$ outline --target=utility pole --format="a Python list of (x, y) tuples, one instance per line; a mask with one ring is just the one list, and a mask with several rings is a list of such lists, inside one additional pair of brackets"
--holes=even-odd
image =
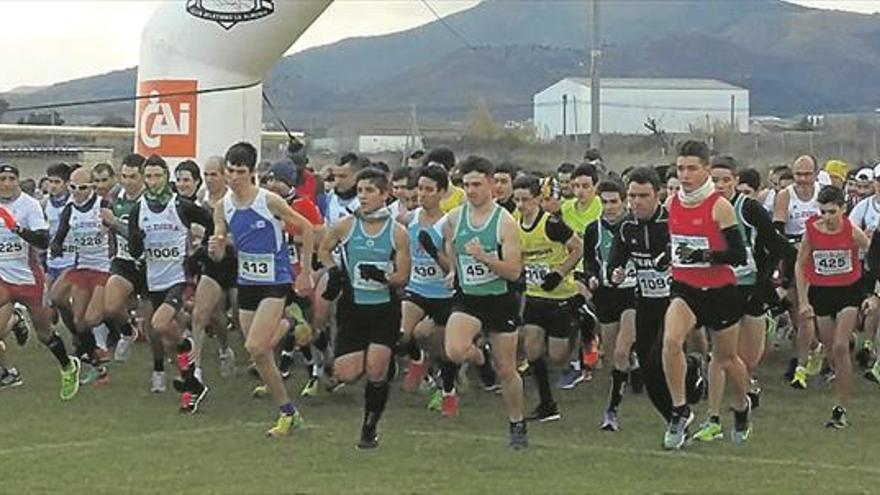
[(407, 137), (403, 156), (401, 166), (407, 166), (408, 164), (409, 157), (412, 153), (418, 147), (417, 142), (420, 135), (420, 131), (418, 124), (417, 107), (415, 103), (410, 103), (410, 116), (409, 129)]
[(735, 155), (734, 147), (734, 143), (735, 135), (737, 131), (736, 127), (735, 108), (736, 97), (732, 93), (730, 100), (730, 118), (729, 141), (729, 152), (731, 155)]
[(591, 108), (591, 118), (590, 147), (599, 149), (601, 140), (600, 131), (600, 78), (599, 69), (601, 54), (600, 44), (601, 42), (600, 37), (599, 0), (591, 0), (592, 6), (592, 30), (590, 56), (590, 66), (591, 94), (590, 98)]
[(568, 95), (564, 94), (562, 97), (562, 138), (564, 155), (567, 160), (568, 154), (568, 149), (567, 126), (567, 113)]

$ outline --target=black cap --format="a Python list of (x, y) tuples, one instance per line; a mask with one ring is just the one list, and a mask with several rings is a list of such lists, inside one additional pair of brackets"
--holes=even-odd
[(297, 179), (297, 169), (293, 162), (288, 159), (284, 159), (273, 164), (270, 168), (266, 176), (267, 179), (272, 180), (272, 179), (284, 182), (290, 187), (296, 187)]
[(18, 178), (20, 174), (18, 168), (8, 163), (4, 162), (0, 162), (0, 173), (12, 173)]

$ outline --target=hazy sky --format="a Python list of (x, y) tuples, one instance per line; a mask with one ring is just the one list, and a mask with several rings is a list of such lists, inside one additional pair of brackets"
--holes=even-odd
[[(143, 0), (69, 0), (59, 1), (37, 0), (0, 0), (0, 16), (3, 26), (0, 30), (0, 92), (24, 85), (42, 85), (137, 65), (141, 29), (160, 2)], [(353, 36), (371, 35), (402, 30), (432, 21), (435, 17), (417, 0), (336, 0), (323, 15), (290, 50), (295, 51)], [(794, 3), (815, 7), (857, 11), (867, 13), (880, 12), (880, 0), (798, 0)], [(442, 16), (476, 5), (480, 0), (428, 0)]]

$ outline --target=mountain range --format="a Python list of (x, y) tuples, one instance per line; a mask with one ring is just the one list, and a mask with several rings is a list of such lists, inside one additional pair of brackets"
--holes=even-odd
[[(589, 1), (486, 0), (474, 7), (420, 27), (381, 36), (353, 38), (290, 55), (280, 60), (266, 78), (265, 90), (288, 124), (298, 128), (320, 127), (350, 121), (405, 121), (414, 103), (421, 117), (463, 121), (478, 100), (483, 98), (497, 118), (524, 119), (532, 115), (531, 96), (565, 76), (586, 76), (591, 21)], [(601, 18), (602, 74), (611, 77), (715, 78), (750, 89), (752, 114), (794, 115), (804, 113), (873, 112), (880, 104), (876, 83), (880, 78), (880, 16), (812, 9), (776, 0), (603, 0)], [(133, 95), (137, 69), (132, 68), (0, 96), (16, 106), (53, 102)], [(109, 115), (133, 117), (132, 103), (72, 107), (61, 112), (68, 122), (93, 123)]]

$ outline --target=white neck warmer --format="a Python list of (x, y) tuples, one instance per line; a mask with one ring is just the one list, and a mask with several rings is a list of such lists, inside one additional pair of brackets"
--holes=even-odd
[(693, 205), (698, 204), (707, 198), (711, 193), (715, 191), (715, 186), (713, 181), (711, 178), (707, 178), (703, 185), (702, 185), (692, 192), (686, 192), (682, 187), (678, 193), (678, 197), (681, 202), (687, 205)]

